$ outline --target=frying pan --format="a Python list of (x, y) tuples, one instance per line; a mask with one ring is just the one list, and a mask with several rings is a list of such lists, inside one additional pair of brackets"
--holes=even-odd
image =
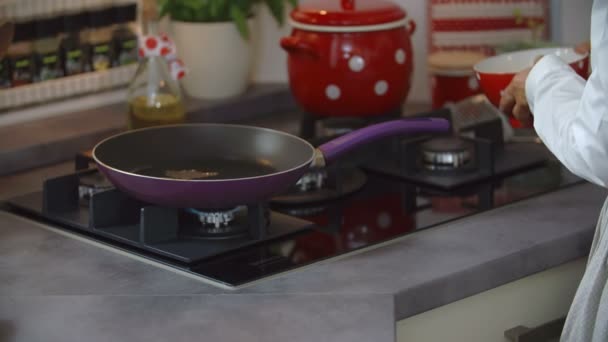
[(279, 131), (258, 127), (224, 124), (185, 124), (147, 128), (122, 133), (103, 140), (94, 147), (92, 155), (100, 170), (115, 187), (144, 202), (168, 207), (187, 208), (222, 209), (264, 201), (286, 190), (300, 178), (309, 167), (320, 167), (332, 162), (348, 151), (380, 138), (403, 134), (445, 132), (449, 130), (448, 120), (435, 118), (405, 118), (369, 126), (344, 135), (315, 148), (304, 139)]

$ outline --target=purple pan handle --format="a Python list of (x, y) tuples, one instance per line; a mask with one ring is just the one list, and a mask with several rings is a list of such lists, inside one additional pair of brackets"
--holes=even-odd
[(448, 120), (439, 118), (406, 118), (402, 119), (394, 120), (368, 126), (346, 134), (330, 141), (318, 147), (323, 155), (326, 164), (331, 163), (341, 156), (349, 151), (378, 139), (392, 136), (409, 134), (424, 133), (431, 133), (435, 132), (440, 133), (449, 131), (450, 125)]

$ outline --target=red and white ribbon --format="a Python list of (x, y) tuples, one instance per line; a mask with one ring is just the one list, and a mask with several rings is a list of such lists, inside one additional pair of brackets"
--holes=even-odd
[(177, 58), (175, 45), (166, 34), (161, 34), (157, 36), (153, 35), (145, 35), (140, 37), (139, 44), (139, 53), (140, 57), (161, 56), (165, 58), (167, 62), (171, 75), (174, 79), (178, 80), (182, 78), (186, 75), (187, 70), (181, 60)]

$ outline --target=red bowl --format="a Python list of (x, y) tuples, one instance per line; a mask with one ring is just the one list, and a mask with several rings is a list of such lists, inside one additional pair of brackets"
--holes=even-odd
[(474, 68), (482, 90), (488, 98), (495, 106), (499, 106), (502, 91), (506, 88), (517, 73), (532, 66), (537, 56), (551, 54), (556, 55), (571, 66), (580, 76), (586, 79), (588, 76), (589, 62), (589, 58), (588, 54), (577, 54), (572, 47), (557, 47), (555, 48), (537, 48), (502, 54), (487, 58), (477, 63)]

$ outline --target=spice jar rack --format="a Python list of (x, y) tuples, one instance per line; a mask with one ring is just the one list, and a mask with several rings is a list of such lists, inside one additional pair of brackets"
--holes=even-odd
[(131, 80), (138, 65), (128, 65), (110, 69), (103, 71), (86, 73), (17, 87), (0, 90), (0, 111), (4, 111), (19, 107), (47, 102), (101, 91), (113, 89), (124, 86)]
[(141, 0), (51, 0), (0, 0), (0, 18), (6, 18), (10, 20), (17, 20), (27, 18), (48, 16), (53, 14), (69, 12), (112, 6), (130, 4), (134, 3), (140, 5)]
[[(34, 106), (56, 100), (62, 100), (107, 90), (112, 90), (126, 86), (134, 76), (137, 66), (131, 58), (130, 64), (115, 63), (103, 70), (98, 69), (93, 66), (73, 74), (68, 73), (64, 61), (61, 62), (65, 72), (60, 77), (53, 79), (40, 78), (28, 84), (13, 84), (8, 88), (0, 86), (0, 113), (20, 108)], [(59, 0), (55, 1), (41, 0), (0, 0), (0, 19), (5, 18), (16, 23), (31, 22), (81, 13), (85, 14), (100, 10), (135, 4), (140, 9), (140, 0)], [(134, 33), (139, 33), (139, 22), (136, 18), (132, 18), (128, 25), (134, 29)], [(91, 50), (98, 47), (99, 42), (91, 40), (86, 48)], [(38, 65), (43, 56), (38, 52), (38, 61), (35, 56), (31, 61)], [(60, 38), (66, 41), (67, 32), (63, 31)], [(16, 70), (15, 64), (6, 64), (12, 71)], [(63, 55), (58, 54), (55, 56), (65, 59)], [(88, 23), (93, 24), (95, 29), (95, 24), (92, 20)], [(108, 44), (115, 44), (114, 40)], [(89, 59), (94, 60), (92, 54)], [(91, 33), (90, 37), (94, 37)]]

